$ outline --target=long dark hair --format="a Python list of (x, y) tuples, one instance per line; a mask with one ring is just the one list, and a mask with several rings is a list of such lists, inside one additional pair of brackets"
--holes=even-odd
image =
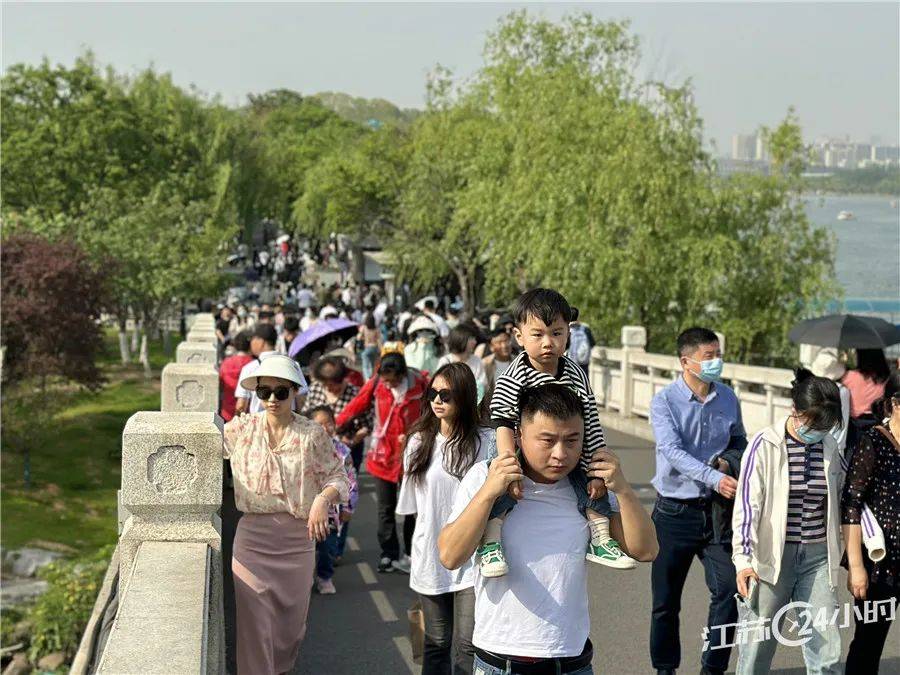
[(893, 412), (894, 403), (895, 397), (900, 398), (900, 370), (895, 370), (890, 373), (885, 383), (885, 388), (883, 396), (872, 404), (871, 410), (876, 417), (885, 417), (890, 418)]
[[(477, 403), (477, 389), (474, 376), (468, 365), (461, 363), (445, 364), (435, 372), (429, 383), (430, 389), (438, 376), (447, 382), (452, 393), (456, 414), (452, 427), (452, 432), (444, 447), (443, 469), (460, 480), (475, 462), (480, 448), (479, 423), (479, 413)], [(422, 479), (432, 460), (436, 436), (440, 429), (440, 419), (434, 414), (427, 396), (422, 400), (422, 414), (409, 430), (407, 444), (417, 434), (420, 442), (410, 459), (406, 474), (416, 480)]]

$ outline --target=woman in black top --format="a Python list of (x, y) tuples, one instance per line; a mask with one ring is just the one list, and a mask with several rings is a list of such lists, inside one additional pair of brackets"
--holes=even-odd
[[(854, 637), (850, 647), (845, 670), (847, 675), (877, 673), (882, 651), (895, 613), (900, 592), (900, 372), (894, 371), (887, 379), (884, 398), (872, 406), (873, 411), (881, 411), (887, 422), (866, 430), (853, 454), (846, 479), (842, 501), (843, 536), (847, 547), (846, 564), (849, 572), (848, 587), (854, 597), (854, 603), (863, 620), (857, 618)], [(872, 562), (862, 551), (861, 517), (864, 504), (869, 507), (884, 532), (887, 555), (878, 562)], [(866, 622), (865, 602), (880, 604), (874, 609), (870, 606), (868, 618), (877, 620)]]

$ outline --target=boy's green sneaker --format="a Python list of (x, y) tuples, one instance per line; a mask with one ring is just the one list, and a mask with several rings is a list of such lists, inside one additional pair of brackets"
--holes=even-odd
[(586, 556), (587, 560), (617, 569), (633, 569), (637, 566), (637, 562), (622, 552), (618, 544), (615, 540), (610, 538), (599, 544), (595, 544), (593, 541), (589, 542), (588, 549)]
[(480, 572), (483, 577), (490, 578), (504, 576), (508, 571), (508, 566), (500, 542), (488, 542), (479, 547), (476, 551), (478, 558)]

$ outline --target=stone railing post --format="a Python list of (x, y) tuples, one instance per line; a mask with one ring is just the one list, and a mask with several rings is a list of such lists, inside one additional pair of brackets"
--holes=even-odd
[(774, 423), (774, 400), (775, 386), (768, 384), (763, 385), (765, 396), (765, 407), (767, 423), (770, 425)]
[(205, 363), (169, 363), (162, 370), (161, 412), (219, 412), (219, 379), (217, 371), (210, 365)]
[(176, 349), (176, 362), (180, 364), (208, 364), (212, 366), (217, 366), (217, 350), (215, 346), (207, 342), (196, 342), (188, 340), (179, 344)]
[(139, 412), (130, 417), (123, 431), (121, 503), (128, 513), (119, 542), (121, 598), (128, 593), (134, 563), (144, 542), (179, 542), (205, 544), (210, 550), (207, 661), (210, 672), (218, 672), (224, 665), (223, 601), (221, 543), (221, 523), (218, 513), (222, 499), (222, 420), (213, 412), (195, 413)]
[(643, 353), (646, 345), (646, 329), (641, 326), (623, 326), (621, 330), (622, 352), (621, 370), (622, 384), (622, 400), (619, 414), (624, 417), (631, 417), (633, 408), (634, 388), (633, 369), (630, 358), (636, 353)]

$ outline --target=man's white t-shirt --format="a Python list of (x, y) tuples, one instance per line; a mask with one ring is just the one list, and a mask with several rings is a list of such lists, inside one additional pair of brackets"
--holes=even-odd
[[(257, 358), (249, 362), (242, 367), (234, 393), (235, 398), (250, 399), (248, 411), (251, 414), (258, 413), (264, 410), (264, 405), (257, 395), (255, 391), (250, 391), (241, 386), (241, 382), (246, 378), (252, 376), (259, 367), (261, 362), (270, 356), (279, 355), (278, 351), (261, 352)], [(304, 395), (308, 393), (308, 387), (305, 383), (298, 390), (298, 395)], [(295, 397), (294, 406), (294, 410), (299, 412), (300, 405)]]
[[(485, 580), (475, 568), (475, 623), (473, 644), (481, 649), (503, 655), (541, 658), (572, 657), (581, 655), (590, 631), (587, 586), (587, 564), (585, 557), (589, 537), (588, 522), (578, 511), (576, 498), (570, 481), (565, 478), (553, 484), (542, 484), (523, 478), (523, 497), (507, 516), (502, 529), (502, 543), (509, 570), (505, 576)], [(448, 522), (456, 520), (485, 482), (489, 471), (485, 461), (473, 466), (460, 483)]]
[[(444, 568), (439, 559), (437, 541), (441, 530), (447, 522), (460, 481), (444, 469), (444, 447), (447, 439), (439, 433), (436, 437), (431, 461), (426, 472), (417, 479), (404, 475), (399, 494), (396, 510), (397, 515), (417, 515), (412, 542), (410, 588), (416, 592), (426, 595), (436, 595), (470, 588), (475, 584), (472, 559), (453, 572)], [(488, 448), (494, 443), (495, 431), (484, 427), (479, 434), (480, 441), (476, 461), (481, 462), (488, 454)], [(420, 446), (420, 437), (417, 433), (410, 441), (404, 452), (404, 472), (408, 469), (411, 457)]]

